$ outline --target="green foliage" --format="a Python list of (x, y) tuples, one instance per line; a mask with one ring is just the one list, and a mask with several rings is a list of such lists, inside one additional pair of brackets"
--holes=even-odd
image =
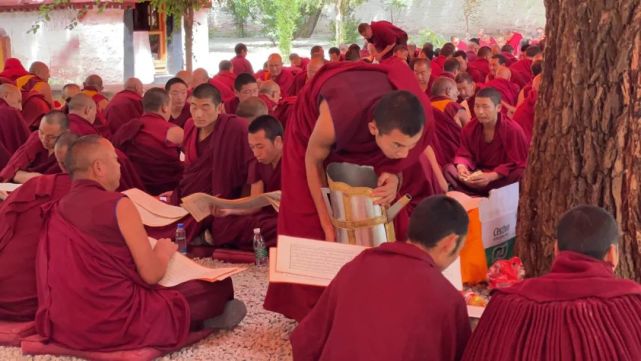
[(434, 45), (434, 48), (439, 48), (447, 42), (446, 38), (439, 34), (432, 31), (428, 29), (423, 29), (419, 31), (418, 36), (411, 38), (412, 42), (416, 44), (420, 48), (424, 43), (428, 42)]
[(357, 28), (359, 23), (354, 16), (354, 11), (356, 7), (362, 4), (365, 0), (331, 0), (336, 10), (337, 15), (336, 17), (336, 21), (333, 21), (331, 25), (334, 29), (334, 34), (333, 41), (338, 45), (345, 43), (352, 43), (357, 41), (360, 36), (358, 33)]
[(254, 12), (257, 10), (259, 5), (257, 0), (226, 0), (225, 3), (225, 8), (233, 15), (235, 26), (236, 24), (237, 35), (241, 37), (246, 37), (246, 26), (248, 21), (255, 18)]
[[(341, 39), (337, 39), (336, 30), (332, 35), (331, 41), (337, 46), (344, 44), (350, 44), (362, 42), (362, 38), (358, 31), (358, 26), (361, 22), (352, 15), (344, 19), (342, 23), (342, 28), (340, 32), (343, 38)], [(330, 28), (336, 29), (336, 21), (330, 21)]]
[(296, 29), (297, 22), (301, 15), (301, 0), (258, 0), (259, 8), (262, 14), (261, 20), (264, 25), (264, 34), (274, 42), (277, 42), (282, 55), (286, 57), (290, 54), (293, 35)]
[(158, 9), (170, 15), (181, 17), (189, 10), (187, 9), (196, 11), (208, 5), (210, 1), (204, 0), (149, 0), (150, 4), (152, 8)]
[(411, 0), (384, 0), (383, 3), (384, 8), (388, 11), (390, 16), (389, 18), (391, 22), (395, 22), (400, 12), (406, 9), (410, 6)]

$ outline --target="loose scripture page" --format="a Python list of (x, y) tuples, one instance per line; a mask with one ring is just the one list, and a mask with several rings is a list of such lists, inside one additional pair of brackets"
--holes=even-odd
[(269, 281), (272, 283), (290, 283), (326, 287), (331, 281), (331, 279), (311, 277), (282, 272), (278, 272), (276, 269), (277, 257), (277, 248), (270, 248), (269, 253)]
[[(219, 281), (245, 270), (247, 268), (241, 267), (210, 268), (197, 263), (180, 253), (176, 252), (170, 260), (165, 275), (159, 282), (160, 285), (167, 287), (172, 287), (191, 280), (201, 280), (211, 282)], [(153, 248), (158, 241), (150, 237), (149, 240)]]
[(133, 188), (121, 193), (127, 195), (138, 208), (143, 208), (149, 212), (159, 217), (177, 220), (185, 216), (189, 213), (183, 208), (166, 204), (152, 196), (136, 188)]
[(273, 206), (277, 211), (280, 201), (281, 191), (275, 191), (252, 197), (247, 197), (231, 200), (216, 197), (203, 193), (195, 193), (182, 198), (182, 202), (181, 206), (185, 209), (199, 222), (211, 214), (211, 207), (214, 206), (221, 208), (234, 209), (240, 209), (261, 208), (267, 206)]
[(342, 267), (368, 247), (331, 242), (319, 241), (280, 235), (278, 240), (276, 272), (310, 277), (327, 280), (327, 284), (331, 281)]

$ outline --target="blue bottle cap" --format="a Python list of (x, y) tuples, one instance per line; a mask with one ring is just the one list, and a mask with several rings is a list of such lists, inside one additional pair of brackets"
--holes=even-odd
[(184, 228), (184, 224), (182, 223), (178, 223), (177, 226), (177, 228)]

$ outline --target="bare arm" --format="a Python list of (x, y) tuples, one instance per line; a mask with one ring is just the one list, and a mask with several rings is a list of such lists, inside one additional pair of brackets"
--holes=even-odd
[[(235, 209), (233, 209), (212, 207), (211, 212), (213, 216), (218, 217), (224, 217), (230, 215), (250, 215), (256, 213), (262, 209), (262, 208)], [(250, 193), (250, 197), (254, 197), (264, 193), (264, 185), (262, 181), (258, 181), (258, 182), (251, 184)]]
[(441, 189), (443, 192), (447, 192), (449, 187), (447, 182), (444, 176), (440, 166), (437, 161), (435, 154), (432, 147), (428, 146), (424, 151), (424, 153), (428, 160)]
[(170, 128), (167, 132), (166, 140), (169, 142), (180, 146), (181, 145), (183, 144), (184, 136), (184, 130), (181, 128), (177, 126)]
[(378, 52), (378, 58), (379, 60), (383, 58), (388, 52), (392, 51), (396, 45), (396, 43), (393, 43), (384, 48), (379, 54)]
[(309, 140), (305, 157), (305, 164), (308, 186), (327, 240), (330, 241), (335, 241), (335, 234), (326, 205), (323, 199), (321, 188), (326, 186), (326, 175), (324, 167), (324, 161), (330, 155), (331, 148), (335, 141), (335, 133), (332, 119), (329, 107), (325, 100), (320, 104), (319, 111), (319, 117), (316, 123)]
[(130, 199), (126, 198), (122, 198), (118, 203), (116, 213), (119, 228), (131, 253), (137, 268), (139, 274), (144, 281), (151, 285), (156, 284), (160, 281), (166, 272), (168, 263), (170, 259), (177, 250), (177, 245), (166, 239), (159, 239), (154, 249), (152, 249), (138, 212)]
[(18, 171), (17, 171), (15, 177), (14, 175), (13, 181), (16, 183), (22, 184), (33, 178), (43, 175), (41, 173), (33, 172), (28, 172), (20, 170)]

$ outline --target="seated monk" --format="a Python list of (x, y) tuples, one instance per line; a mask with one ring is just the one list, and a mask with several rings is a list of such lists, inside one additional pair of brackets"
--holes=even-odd
[(641, 285), (631, 280), (620, 279), (614, 273), (619, 261), (619, 250), (618, 243), (621, 236), (615, 219), (606, 211), (598, 207), (583, 205), (572, 209), (562, 216), (557, 228), (554, 262), (549, 273), (536, 278), (527, 279), (511, 287), (496, 289), (464, 353), (463, 360), (563, 360), (581, 360), (590, 361), (613, 360), (637, 360), (641, 354)]
[(455, 81), (447, 77), (439, 77), (432, 86), (432, 93), (431, 102), (435, 118), (435, 129), (443, 159), (439, 159), (439, 165), (444, 166), (452, 162), (460, 145), (461, 134), (461, 130), (469, 120), (466, 110), (459, 104), (456, 101), (458, 97), (458, 90)]
[[(0, 205), (0, 238), (0, 271), (0, 305), (0, 320), (17, 321), (29, 321), (34, 319), (38, 304), (36, 285), (35, 258), (40, 232), (43, 227), (43, 216), (41, 207), (46, 203), (59, 200), (71, 188), (71, 181), (66, 173), (39, 176), (28, 181), (8, 196)], [(69, 145), (78, 138), (70, 133), (64, 133), (55, 143), (55, 156), (60, 168), (64, 171), (64, 161)]]
[(0, 78), (6, 79), (10, 81), (15, 85), (16, 79), (28, 74), (27, 70), (24, 67), (19, 59), (15, 58), (6, 58), (4, 62), (4, 68), (0, 74)]
[(214, 81), (217, 81), (226, 86), (228, 90), (234, 91), (234, 87), (236, 75), (233, 70), (233, 66), (231, 62), (227, 60), (224, 60), (219, 63), (219, 71), (213, 78)]
[(290, 91), (290, 96), (297, 96), (302, 90), (305, 85), (309, 82), (322, 66), (326, 63), (325, 60), (319, 57), (313, 57), (307, 66), (305, 71), (302, 72), (295, 77), (294, 82)]
[[(50, 78), (50, 69), (44, 62), (36, 61), (30, 66), (29, 73), (20, 77), (15, 80), (17, 86), (24, 95), (33, 91), (40, 92), (43, 87), (48, 87), (48, 82)], [(51, 104), (53, 101), (50, 90), (48, 94), (47, 102)]]
[(181, 70), (176, 73), (175, 77), (180, 79), (184, 81), (187, 84), (191, 84), (193, 79), (192, 78), (192, 72), (185, 70)]
[(528, 144), (522, 129), (512, 121), (501, 114), (501, 95), (499, 91), (493, 88), (484, 88), (477, 93), (475, 103), (475, 118), (463, 128), (461, 135), (461, 144), (454, 159), (455, 169), (451, 165), (448, 170), (451, 183), (458, 190), (472, 195), (487, 196), (490, 190), (520, 181), (527, 162)]
[(336, 47), (333, 47), (328, 50), (329, 55), (329, 62), (340, 62), (342, 59), (342, 57), (340, 49)]
[(407, 45), (408, 36), (406, 32), (387, 21), (374, 21), (369, 24), (365, 23), (359, 24), (358, 29), (359, 34), (369, 43), (372, 44), (372, 53), (369, 54), (379, 62), (392, 56), (392, 52), (396, 45)]
[(125, 153), (137, 171), (148, 193), (156, 195), (175, 189), (182, 175), (183, 165), (180, 159), (180, 148), (183, 142), (184, 134), (183, 129), (174, 124), (168, 122), (170, 111), (170, 99), (163, 88), (152, 88), (146, 92), (142, 99), (143, 113), (141, 117), (131, 120), (122, 126), (114, 136), (114, 145)]
[(323, 47), (319, 45), (315, 45), (311, 47), (310, 52), (310, 58), (314, 58), (325, 59), (324, 56), (325, 55)]
[(217, 79), (210, 78), (208, 73), (204, 68), (199, 68), (194, 70), (192, 74), (192, 80), (190, 90), (194, 89), (201, 84), (208, 83), (214, 86), (220, 92), (221, 96), (224, 101), (232, 99), (234, 95), (233, 89), (226, 84)]
[(542, 79), (540, 75), (537, 75), (532, 82), (532, 88), (524, 102), (516, 108), (513, 118), (514, 122), (520, 125), (526, 138), (528, 145), (531, 143), (534, 125), (534, 119), (539, 87)]
[(294, 79), (294, 75), (292, 74), (291, 70), (283, 68), (282, 57), (276, 53), (272, 53), (268, 58), (268, 66), (270, 77), (270, 79), (277, 83), (280, 88), (280, 93), (284, 96), (290, 96), (290, 88), (292, 87)]
[(175, 190), (170, 195), (172, 204), (179, 204), (182, 197), (198, 192), (202, 192), (228, 199), (234, 199), (241, 196), (246, 185), (248, 165), (251, 159), (251, 154), (247, 142), (247, 120), (232, 115), (224, 114), (222, 100), (217, 89), (210, 84), (202, 84), (193, 90), (190, 103), (192, 117), (185, 125), (185, 138), (183, 144), (183, 150), (185, 154), (184, 171), (181, 179)]
[(63, 86), (62, 91), (62, 98), (64, 101), (63, 110), (66, 114), (68, 104), (72, 97), (81, 92), (81, 89), (79, 85), (72, 83), (68, 83)]
[(481, 76), (479, 77), (473, 78), (476, 83), (485, 83), (486, 79), (490, 73), (490, 60), (492, 56), (492, 49), (486, 46), (484, 46), (479, 48), (477, 55), (475, 59), (468, 62), (468, 67), (477, 70), (473, 72), (470, 71), (470, 74), (474, 76)]
[(443, 66), (443, 73), (441, 73), (441, 77), (447, 77), (453, 80), (455, 79), (457, 75), (461, 72), (461, 67), (460, 62), (458, 59), (454, 58), (450, 58), (445, 61), (445, 62)]
[(457, 75), (463, 73), (467, 73), (471, 75), (473, 79), (481, 79), (482, 77), (478, 71), (478, 70), (468, 65), (468, 55), (464, 50), (460, 50), (453, 53), (453, 58), (459, 62), (460, 67)]
[(38, 89), (23, 94), (22, 105), (22, 113), (24, 121), (29, 129), (37, 129), (41, 118), (47, 113), (52, 110), (52, 100), (51, 89), (49, 85), (46, 83)]
[(105, 117), (110, 129), (111, 133), (115, 134), (120, 127), (131, 119), (139, 118), (142, 114), (142, 96), (144, 91), (142, 82), (136, 78), (129, 78), (125, 83), (124, 90), (115, 94), (109, 103), (105, 110)]
[(507, 61), (505, 57), (503, 55), (499, 54), (494, 54), (490, 59), (489, 67), (490, 71), (485, 80), (486, 83), (496, 78), (497, 76), (497, 70), (504, 68), (509, 69), (507, 66)]
[(171, 114), (169, 122), (177, 125), (183, 128), (186, 122), (191, 116), (189, 109), (189, 103), (187, 102), (188, 88), (187, 83), (181, 78), (176, 77), (169, 80), (165, 85), (165, 90), (169, 95), (171, 103)]
[(9, 153), (13, 154), (19, 147), (23, 145), (29, 136), (29, 131), (21, 113), (22, 107), (22, 95), (16, 86), (9, 84), (2, 84), (0, 87), (0, 142)]
[[(526, 84), (521, 90), (518, 97), (517, 103), (517, 107), (521, 105), (525, 100), (529, 94), (532, 89), (534, 78), (533, 80)], [(542, 69), (543, 61), (541, 60), (536, 60), (532, 65), (531, 70), (534, 77), (542, 73), (543, 67)]]
[(246, 311), (243, 302), (233, 301), (233, 288), (231, 278), (219, 282), (189, 281), (168, 289), (157, 284), (165, 274), (168, 263), (177, 250), (177, 245), (166, 239), (159, 239), (155, 246), (151, 247), (140, 217), (133, 203), (124, 195), (115, 191), (119, 186), (119, 167), (115, 150), (109, 141), (97, 135), (90, 135), (78, 139), (68, 150), (66, 166), (73, 182), (70, 191), (51, 207), (45, 216), (45, 223), (36, 258), (39, 305), (36, 315), (36, 328), (38, 333), (47, 340), (75, 350), (88, 351), (113, 351), (146, 348), (175, 349), (184, 345), (190, 331), (204, 327), (219, 328), (231, 328), (241, 321)]
[(427, 95), (431, 94), (430, 93), (430, 89), (431, 67), (431, 63), (429, 59), (423, 58), (418, 58), (414, 60), (413, 69), (415, 77), (419, 84), (420, 89)]
[(248, 73), (252, 74), (254, 73), (253, 68), (250, 62), (246, 59), (248, 52), (247, 46), (242, 43), (237, 43), (234, 49), (236, 56), (230, 60), (233, 66), (234, 73), (237, 75), (244, 73)]
[(469, 220), (466, 212), (458, 202), (445, 196), (432, 196), (422, 201), (411, 215), (408, 242), (390, 242), (364, 251), (341, 269), (327, 288), (314, 308), (292, 333), (291, 341), (294, 360), (424, 360), (455, 361), (461, 358), (471, 332), (465, 302), (462, 296), (443, 275), (442, 271), (455, 261), (463, 247)]
[[(248, 185), (250, 185), (250, 196), (256, 196), (268, 192), (281, 190), (280, 164), (283, 142), (283, 129), (279, 121), (271, 116), (265, 115), (257, 118), (250, 123), (248, 130), (248, 142), (256, 161), (251, 164), (248, 173)], [(277, 212), (270, 206), (261, 208), (237, 210), (233, 209), (213, 208), (211, 214), (218, 218), (214, 221), (216, 233), (212, 233), (214, 247), (235, 248), (248, 251), (253, 250), (253, 229), (259, 228), (267, 247), (276, 247), (276, 230)]]
[(239, 103), (245, 100), (250, 97), (258, 97), (258, 85), (253, 75), (249, 73), (242, 73), (237, 76), (234, 81), (234, 87), (235, 97), (232, 99), (224, 102), (225, 106), (225, 112), (228, 114), (235, 114), (237, 110)]
[(101, 77), (95, 74), (92, 74), (87, 77), (83, 83), (83, 88), (80, 92), (90, 97), (96, 103), (96, 119), (94, 122), (95, 129), (103, 136), (109, 139), (112, 134), (106, 119), (104, 113), (110, 101), (102, 94), (103, 86), (103, 82)]
[(503, 114), (513, 114), (518, 99), (519, 89), (518, 85), (515, 84), (510, 81), (511, 73), (509, 69), (505, 67), (501, 67), (497, 69), (495, 78), (484, 85), (486, 87), (492, 87), (501, 92), (503, 109), (502, 110)]
[(305, 57), (305, 58), (296, 53), (290, 53), (289, 58), (291, 66), (290, 68), (293, 72), (298, 73), (304, 73), (308, 64), (310, 60), (310, 59)]
[(24, 183), (33, 178), (46, 174), (55, 174), (61, 172), (54, 154), (54, 146), (58, 137), (68, 130), (68, 120), (66, 115), (59, 111), (54, 110), (45, 115), (40, 122), (39, 130), (32, 133), (27, 140), (13, 155), (7, 164), (0, 172), (0, 181), (5, 182)]
[(453, 43), (449, 42), (444, 44), (443, 44), (437, 56), (433, 59), (432, 60), (434, 64), (440, 66), (444, 68), (444, 66), (445, 62), (453, 56), (453, 54), (456, 50), (456, 48)]
[(252, 121), (260, 116), (269, 114), (267, 107), (264, 101), (261, 98), (253, 96), (255, 97), (250, 97), (241, 102), (238, 107), (236, 113), (237, 116), (247, 119), (251, 123)]
[(534, 75), (531, 68), (535, 60), (540, 60), (542, 57), (542, 51), (540, 47), (535, 45), (532, 45), (527, 48), (525, 52), (525, 56), (521, 59), (510, 66), (510, 69), (512, 73), (512, 81), (518, 85), (522, 88), (528, 84), (533, 79)]
[(474, 80), (472, 76), (468, 73), (461, 73), (455, 79), (459, 93), (458, 101), (466, 110), (470, 119), (475, 117), (474, 111), (474, 107), (475, 95), (477, 91), (477, 85)]
[(268, 108), (270, 114), (275, 110), (279, 103), (282, 95), (281, 88), (275, 81), (271, 80), (261, 81), (259, 88), (259, 97), (264, 101)]
[[(332, 162), (347, 162), (362, 165), (373, 166), (379, 177), (378, 186), (373, 193), (381, 204), (392, 202), (396, 197), (402, 171), (418, 163), (418, 157), (431, 143), (433, 120), (429, 101), (419, 88), (409, 67), (374, 65), (359, 62), (348, 64), (327, 63), (316, 75), (298, 101), (295, 115), (288, 122), (282, 162), (282, 195), (278, 221), (278, 232), (285, 235), (331, 241), (335, 240), (335, 232), (322, 196), (321, 188), (326, 183), (325, 166)], [(264, 308), (279, 313), (299, 321), (309, 312), (322, 292), (322, 288), (281, 283), (269, 285)], [(369, 84), (365, 87), (354, 87), (354, 84)]]

